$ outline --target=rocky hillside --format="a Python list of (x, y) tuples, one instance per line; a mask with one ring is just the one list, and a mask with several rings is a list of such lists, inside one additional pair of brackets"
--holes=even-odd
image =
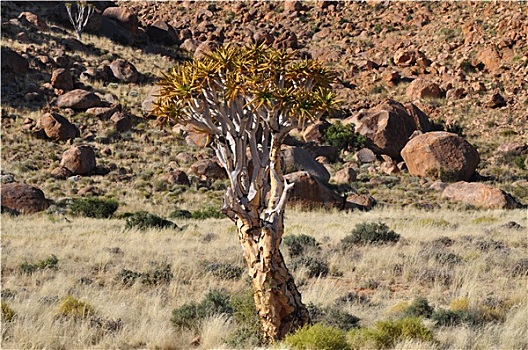
[[(342, 2), (332, 1), (240, 2), (149, 2), (145, 1), (93, 2), (96, 7), (80, 38), (76, 37), (63, 2), (2, 2), (2, 183), (24, 183), (42, 190), (46, 198), (59, 206), (69, 197), (100, 196), (117, 199), (126, 210), (153, 208), (164, 215), (176, 206), (190, 209), (218, 201), (226, 186), (225, 175), (213, 161), (210, 149), (197, 147), (204, 141), (182, 128), (158, 129), (149, 116), (149, 93), (162, 72), (179, 62), (224, 44), (263, 43), (279, 49), (295, 51), (301, 56), (323, 60), (339, 74), (334, 87), (343, 104), (339, 113), (326, 121), (292, 135), (285, 150), (286, 162), (298, 189), (291, 198), (311, 207), (317, 198), (325, 198), (323, 205), (341, 208), (368, 208), (375, 203), (432, 208), (455, 203), (478, 207), (513, 207), (528, 204), (528, 12), (525, 2), (476, 3), (472, 2)], [(340, 151), (329, 145), (324, 135), (337, 118), (367, 139), (366, 148)], [(2, 190), (2, 203), (9, 199)], [(22, 193), (36, 193), (27, 187)]]

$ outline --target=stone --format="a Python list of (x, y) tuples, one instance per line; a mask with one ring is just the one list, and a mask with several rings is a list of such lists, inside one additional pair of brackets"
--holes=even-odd
[(26, 59), (16, 52), (7, 47), (2, 46), (1, 51), (1, 69), (3, 74), (10, 71), (16, 75), (23, 75), (30, 72), (29, 63)]
[(141, 105), (143, 110), (147, 115), (151, 115), (153, 111), (155, 104), (156, 101), (159, 96), (161, 89), (162, 88), (158, 85), (154, 85)]
[(44, 130), (46, 137), (54, 141), (66, 141), (80, 136), (80, 132), (78, 128), (74, 125), (70, 123), (67, 119), (60, 115), (56, 113), (46, 113), (39, 118), (36, 125), (36, 129), (40, 129)]
[(472, 205), (479, 208), (490, 209), (513, 209), (517, 207), (517, 204), (511, 195), (490, 185), (479, 183), (473, 183), (462, 181), (447, 186), (442, 193), (441, 198), (457, 202), (461, 202)]
[(48, 26), (44, 20), (43, 20), (37, 15), (31, 12), (21, 12), (18, 17), (18, 19), (22, 20), (23, 19), (39, 30), (42, 31), (46, 31), (49, 29)]
[(101, 23), (98, 33), (100, 35), (106, 37), (115, 42), (119, 43), (123, 45), (131, 45), (135, 43), (135, 39), (133, 34), (122, 27), (116, 22), (110, 19), (103, 17)]
[(209, 53), (217, 49), (220, 45), (217, 41), (210, 40), (206, 40), (199, 44), (195, 51), (194, 52), (194, 58), (199, 59), (204, 57), (202, 53)]
[(409, 115), (411, 116), (414, 121), (417, 130), (424, 132), (428, 132), (432, 130), (432, 124), (427, 115), (414, 104), (412, 103), (407, 103), (403, 105), (407, 110)]
[(303, 9), (303, 5), (301, 1), (295, 1), (288, 0), (284, 1), (284, 10), (286, 13), (297, 12), (302, 10)]
[(413, 119), (408, 113), (406, 109), (401, 103), (389, 99), (384, 101), (379, 105), (368, 110), (362, 110), (355, 115), (344, 120), (343, 124), (355, 123), (355, 131), (368, 138), (373, 143), (370, 147), (376, 154), (386, 154), (395, 159), (399, 157), (401, 151), (407, 142), (412, 133), (416, 130), (416, 125)]
[(402, 48), (397, 50), (394, 55), (393, 58), (394, 63), (398, 66), (405, 67), (412, 66), (416, 64), (425, 67), (430, 66), (432, 62), (420, 51), (416, 51), (408, 50)]
[(92, 92), (81, 89), (76, 89), (59, 96), (56, 101), (56, 105), (61, 108), (86, 109), (94, 107), (98, 107), (102, 106), (102, 102), (100, 98)]
[(103, 193), (103, 191), (99, 188), (95, 186), (91, 185), (89, 185), (82, 188), (77, 191), (77, 195), (84, 197), (90, 196), (89, 197), (97, 196), (101, 196)]
[(96, 168), (96, 158), (94, 150), (91, 146), (87, 145), (76, 145), (71, 148), (63, 153), (61, 161), (60, 166), (64, 167), (71, 171), (75, 175), (87, 175), (93, 172)]
[(451, 181), (469, 180), (480, 162), (480, 158), (479, 154), (475, 148), (460, 136), (452, 133), (439, 131), (419, 135), (410, 140), (406, 146), (402, 149), (401, 154), (411, 175), (423, 177), (430, 177), (443, 179)]
[(520, 155), (528, 154), (528, 144), (524, 142), (516, 141), (518, 142), (509, 142), (500, 144), (496, 151), (499, 153), (506, 154), (515, 155), (519, 156)]
[(301, 171), (306, 171), (312, 176), (317, 178), (324, 183), (329, 183), (330, 175), (326, 167), (315, 160), (311, 153), (299, 147), (283, 145), (281, 147), (281, 154), (283, 158), (283, 164), (285, 169), (285, 173), (289, 173)]
[(507, 105), (507, 103), (503, 96), (499, 93), (495, 93), (485, 102), (485, 106), (492, 109), (497, 108), (503, 107)]
[(52, 178), (64, 180), (72, 176), (73, 174), (71, 171), (64, 167), (60, 166), (55, 168), (51, 171), (51, 176)]
[(441, 192), (449, 185), (444, 182), (440, 181), (434, 181), (429, 187), (429, 189), (439, 192)]
[(227, 174), (224, 168), (220, 166), (217, 162), (211, 159), (203, 159), (199, 160), (191, 165), (190, 170), (192, 173), (200, 177), (200, 180), (207, 181), (221, 180), (227, 178)]
[(306, 127), (302, 135), (305, 142), (315, 142), (316, 144), (320, 144), (324, 141), (322, 139), (325, 132), (331, 125), (326, 121), (318, 121), (311, 124)]
[(413, 99), (430, 98), (442, 98), (444, 94), (439, 85), (433, 82), (423, 79), (419, 78), (414, 80), (413, 80), (406, 90), (406, 96)]
[(119, 26), (123, 28), (133, 34), (137, 34), (138, 30), (139, 21), (137, 16), (133, 12), (128, 9), (124, 7), (119, 7), (115, 6), (113, 7), (109, 7), (104, 10), (102, 14), (103, 19), (109, 19), (116, 22)]
[(326, 186), (318, 179), (305, 171), (300, 171), (285, 175), (284, 177), (288, 183), (293, 183), (294, 185), (293, 189), (289, 192), (288, 205), (297, 206), (303, 209), (308, 210), (318, 208), (332, 209), (333, 208), (342, 209), (344, 204), (344, 198)]
[(112, 72), (113, 76), (117, 79), (122, 82), (129, 83), (136, 83), (138, 79), (138, 72), (134, 65), (125, 60), (119, 59), (112, 62), (109, 66)]
[(362, 148), (356, 152), (356, 156), (358, 160), (361, 164), (372, 163), (376, 161), (377, 159), (375, 153), (371, 150), (367, 148)]
[(190, 182), (188, 177), (186, 173), (181, 170), (177, 169), (169, 172), (163, 176), (164, 180), (171, 185), (182, 185), (189, 186)]
[(90, 108), (86, 110), (86, 113), (91, 114), (97, 118), (101, 120), (109, 120), (113, 114), (117, 112), (119, 107), (117, 106), (112, 106), (110, 107), (96, 107)]
[(171, 45), (175, 44), (180, 40), (176, 31), (171, 25), (164, 21), (158, 20), (152, 24), (147, 27), (146, 32), (150, 40), (159, 43), (167, 45)]
[(351, 163), (345, 163), (343, 169), (337, 171), (333, 177), (334, 182), (338, 184), (348, 184), (357, 180), (357, 173), (353, 168)]
[(33, 214), (47, 209), (50, 204), (50, 200), (46, 199), (44, 193), (38, 188), (25, 184), (13, 182), (14, 183), (3, 184), (0, 189), (1, 204), (2, 208), (5, 208), (26, 214)]
[(495, 48), (491, 47), (487, 47), (478, 53), (476, 57), (478, 61), (480, 61), (485, 67), (488, 72), (494, 72), (498, 71), (501, 67), (502, 61), (501, 57), (499, 53)]
[(110, 119), (114, 124), (114, 129), (119, 132), (126, 132), (131, 130), (132, 126), (132, 121), (130, 117), (125, 113), (121, 111), (118, 111), (114, 113)]
[(63, 90), (68, 91), (73, 89), (74, 87), (73, 80), (70, 71), (67, 69), (61, 68), (57, 68), (59, 69), (56, 69), (52, 72), (51, 83), (54, 88)]
[(377, 202), (372, 196), (368, 195), (355, 194), (351, 194), (347, 196), (345, 205), (345, 209), (354, 209), (369, 210), (373, 208), (377, 203)]

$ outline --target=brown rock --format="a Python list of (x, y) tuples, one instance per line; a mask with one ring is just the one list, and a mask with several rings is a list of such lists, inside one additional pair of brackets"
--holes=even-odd
[(318, 121), (316, 122), (311, 124), (307, 126), (303, 132), (303, 138), (305, 142), (314, 142), (317, 144), (321, 144), (324, 133), (328, 128), (331, 125), (326, 121)]
[(91, 114), (97, 118), (103, 120), (108, 120), (114, 113), (118, 111), (118, 106), (113, 106), (109, 107), (96, 107), (90, 108), (86, 110), (86, 113)]
[(503, 96), (500, 94), (499, 93), (495, 93), (486, 101), (485, 105), (489, 108), (496, 108), (503, 107), (507, 105), (507, 103)]
[(48, 138), (54, 141), (64, 141), (75, 138), (80, 136), (79, 129), (74, 125), (70, 123), (67, 119), (60, 115), (55, 113), (47, 113), (42, 116), (38, 119), (36, 126), (37, 129), (42, 129), (45, 133)]
[(429, 176), (452, 181), (463, 180), (468, 180), (473, 174), (480, 161), (479, 155), (476, 149), (465, 140), (458, 135), (446, 132), (432, 132), (419, 135), (410, 140), (401, 153), (402, 156), (411, 175), (424, 177)]
[(227, 177), (226, 171), (216, 161), (209, 159), (203, 159), (198, 161), (191, 165), (190, 170), (191, 172), (200, 177), (201, 180), (212, 180), (212, 181), (220, 179), (226, 179)]
[(410, 115), (414, 121), (416, 126), (416, 130), (422, 131), (423, 132), (427, 132), (431, 131), (432, 127), (432, 124), (427, 115), (415, 105), (412, 103), (407, 103), (404, 105)]
[(211, 40), (207, 40), (199, 44), (194, 53), (194, 57), (197, 58), (202, 58), (204, 57), (202, 53), (209, 53), (215, 50), (219, 47), (219, 43), (216, 41)]
[(356, 154), (356, 156), (358, 160), (361, 164), (371, 163), (375, 162), (377, 158), (376, 157), (375, 153), (371, 150), (367, 148), (361, 148)]
[(71, 74), (69, 70), (62, 68), (58, 68), (60, 69), (55, 69), (52, 73), (51, 83), (54, 88), (59, 89), (66, 90), (64, 91), (72, 90), (74, 86), (73, 84), (73, 80)]
[(355, 124), (357, 132), (371, 140), (373, 144), (372, 148), (376, 153), (389, 155), (393, 158), (399, 157), (400, 152), (407, 142), (410, 135), (416, 130), (416, 126), (412, 118), (402, 104), (393, 100), (386, 100), (374, 108), (367, 110), (362, 110), (357, 114), (344, 120), (343, 124), (347, 124), (351, 122)]
[(71, 171), (75, 175), (86, 175), (94, 171), (96, 167), (96, 159), (94, 150), (91, 146), (87, 145), (78, 145), (71, 148), (63, 153), (61, 161), (60, 166), (64, 167)]
[(64, 180), (73, 175), (73, 173), (69, 170), (68, 169), (61, 166), (54, 168), (51, 172), (51, 176), (56, 179), (59, 179)]
[(130, 45), (134, 44), (135, 40), (134, 34), (121, 26), (115, 21), (106, 17), (102, 17), (100, 27), (98, 31), (99, 35), (106, 37), (118, 43), (125, 45)]
[(131, 119), (128, 115), (121, 111), (118, 111), (114, 113), (110, 119), (114, 124), (114, 129), (119, 132), (126, 132), (132, 129), (132, 123)]
[(344, 168), (336, 172), (334, 176), (333, 177), (334, 182), (338, 184), (348, 184), (357, 180), (357, 175), (356, 171), (352, 168), (352, 164), (350, 163), (344, 163)]
[(120, 81), (127, 83), (133, 83), (137, 82), (138, 78), (138, 72), (134, 65), (125, 60), (119, 59), (112, 62), (109, 66), (111, 70), (114, 77)]
[(101, 196), (103, 193), (103, 191), (97, 187), (92, 185), (88, 185), (88, 186), (81, 188), (77, 193), (77, 195), (85, 197), (88, 196)]
[(336, 208), (341, 209), (344, 204), (343, 198), (327, 187), (319, 180), (315, 177), (311, 176), (308, 172), (302, 171), (297, 172), (285, 175), (285, 179), (290, 183), (294, 184), (293, 189), (289, 192), (288, 204), (292, 205), (299, 206), (303, 209), (310, 209), (322, 207), (326, 209)]
[(80, 89), (76, 89), (69, 92), (59, 96), (56, 101), (56, 106), (63, 108), (82, 109), (86, 109), (94, 107), (98, 107), (102, 105), (102, 101), (98, 96), (91, 92), (84, 90)]
[(395, 53), (393, 57), (394, 63), (399, 66), (405, 67), (408, 66), (412, 66), (416, 64), (421, 65), (419, 66), (425, 67), (430, 66), (432, 62), (420, 51), (407, 50), (403, 49), (398, 49)]
[(39, 189), (25, 184), (13, 182), (11, 183), (3, 184), (0, 189), (1, 205), (4, 209), (5, 208), (26, 214), (30, 214), (45, 210), (49, 207), (50, 201), (46, 199), (44, 193)]
[(49, 29), (45, 21), (35, 14), (30, 12), (23, 12), (19, 14), (18, 19), (27, 21), (29, 23), (38, 29), (42, 31), (46, 31)]
[(164, 21), (159, 20), (148, 26), (146, 32), (148, 36), (152, 41), (167, 45), (175, 44), (180, 40), (176, 31), (171, 25)]
[(139, 22), (137, 16), (128, 9), (123, 7), (109, 7), (104, 10), (102, 16), (103, 18), (110, 19), (116, 22), (120, 26), (128, 31), (133, 34), (136, 34), (138, 31), (138, 26)]
[(173, 170), (163, 176), (164, 180), (168, 182), (171, 185), (184, 185), (189, 186), (190, 184), (189, 178), (185, 172), (181, 170)]
[(433, 82), (428, 81), (424, 79), (419, 78), (414, 80), (406, 89), (406, 96), (413, 99), (426, 98), (439, 98), (443, 97), (443, 92), (439, 86), (439, 85)]
[(312, 176), (317, 178), (324, 183), (329, 183), (330, 175), (327, 169), (321, 164), (317, 162), (310, 152), (298, 147), (282, 145), (281, 150), (281, 154), (283, 158), (283, 162), (285, 169), (285, 173), (289, 173), (301, 171), (306, 171)]
[(1, 69), (3, 74), (9, 71), (15, 74), (15, 75), (28, 73), (30, 70), (28, 61), (26, 59), (16, 52), (7, 47), (2, 46), (1, 51)]
[(489, 72), (494, 72), (500, 69), (502, 62), (501, 58), (499, 54), (495, 49), (491, 47), (487, 47), (477, 54), (477, 60), (481, 62)]
[(293, 1), (288, 0), (284, 1), (284, 11), (287, 13), (295, 12), (300, 11), (303, 9), (303, 5), (301, 1)]
[(347, 196), (345, 205), (345, 209), (354, 209), (369, 210), (373, 208), (377, 203), (377, 202), (373, 197), (369, 195), (351, 194)]
[(141, 105), (144, 112), (145, 112), (149, 115), (151, 114), (154, 108), (155, 104), (156, 101), (159, 96), (160, 90), (161, 92), (161, 87), (158, 85), (154, 85)]
[(466, 203), (480, 208), (491, 209), (513, 209), (517, 207), (515, 200), (507, 193), (501, 190), (486, 184), (480, 183), (470, 183), (462, 181), (450, 185), (445, 188), (442, 193), (441, 198), (453, 201)]
[(528, 154), (528, 144), (523, 142), (510, 142), (506, 143), (500, 144), (497, 150), (498, 153), (514, 155), (519, 155)]

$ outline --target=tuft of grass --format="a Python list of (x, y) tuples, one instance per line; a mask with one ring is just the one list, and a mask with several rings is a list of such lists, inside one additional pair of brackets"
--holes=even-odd
[(314, 324), (318, 324), (319, 323), (328, 326), (340, 329), (344, 331), (348, 331), (354, 328), (358, 328), (360, 319), (357, 317), (337, 307), (332, 307), (320, 308), (311, 303), (307, 305), (309, 311), (311, 319)]
[(206, 207), (200, 210), (194, 211), (192, 212), (191, 217), (192, 219), (199, 220), (204, 220), (210, 218), (225, 218), (225, 214), (224, 214), (219, 210), (213, 206), (206, 206)]
[(2, 322), (9, 322), (14, 320), (17, 314), (16, 313), (7, 303), (6, 301), (2, 300), (1, 302), (2, 318)]
[(306, 350), (313, 349), (340, 350), (344, 350), (349, 349), (345, 332), (339, 329), (321, 324), (316, 324), (312, 326), (307, 326), (302, 328), (296, 332), (287, 336), (284, 340), (284, 344), (288, 347), (292, 349)]
[(57, 316), (70, 318), (77, 319), (85, 319), (90, 316), (94, 314), (94, 308), (89, 304), (85, 302), (80, 301), (72, 296), (68, 295), (61, 299), (57, 314)]
[(222, 279), (231, 280), (238, 279), (243, 275), (244, 269), (238, 266), (229, 263), (219, 262), (208, 262), (204, 264), (204, 270), (210, 273), (214, 276)]
[(52, 255), (47, 259), (41, 260), (34, 263), (30, 263), (26, 262), (20, 264), (20, 268), (24, 273), (29, 274), (33, 273), (37, 270), (47, 269), (51, 269), (56, 268), (57, 263), (58, 265), (59, 260), (54, 254), (50, 254)]
[(228, 336), (225, 340), (228, 346), (235, 348), (251, 348), (264, 345), (265, 341), (262, 330), (261, 325), (256, 308), (252, 291), (248, 289), (233, 294), (231, 297), (231, 303), (233, 310), (233, 317), (236, 322), (237, 327), (233, 333)]

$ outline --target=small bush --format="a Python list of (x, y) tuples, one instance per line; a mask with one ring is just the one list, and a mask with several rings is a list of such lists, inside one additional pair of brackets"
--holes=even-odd
[(178, 229), (178, 227), (175, 223), (171, 222), (153, 214), (151, 214), (145, 211), (139, 211), (128, 217), (127, 216), (125, 228), (127, 229), (131, 229), (135, 228), (141, 230), (145, 230), (149, 228), (168, 229)]
[(204, 269), (206, 272), (210, 272), (214, 276), (223, 279), (238, 279), (243, 275), (244, 269), (238, 266), (233, 265), (228, 263), (223, 263), (211, 262), (205, 264)]
[(357, 224), (350, 234), (341, 240), (341, 245), (343, 250), (349, 250), (355, 245), (378, 244), (391, 243), (398, 242), (400, 238), (400, 235), (389, 229), (385, 223), (364, 223)]
[(94, 198), (78, 198), (73, 200), (70, 209), (73, 214), (86, 217), (95, 218), (108, 218), (112, 216), (119, 207), (118, 201), (114, 200), (109, 200)]
[(169, 214), (169, 218), (174, 219), (188, 219), (192, 218), (192, 214), (190, 211), (181, 209), (176, 209)]
[(322, 140), (326, 143), (340, 150), (348, 150), (350, 151), (364, 147), (367, 143), (367, 138), (355, 132), (355, 127), (353, 124), (343, 125), (340, 121), (336, 121), (336, 122), (329, 126), (323, 133)]
[(204, 220), (210, 218), (225, 218), (225, 214), (224, 214), (219, 210), (213, 206), (208, 206), (204, 208), (203, 209), (192, 212), (191, 217), (193, 219), (200, 220)]
[(165, 266), (158, 267), (150, 271), (142, 273), (126, 269), (122, 269), (116, 276), (116, 280), (120, 282), (126, 286), (131, 286), (139, 279), (142, 284), (148, 286), (164, 284), (170, 283), (173, 277), (173, 275), (170, 264)]
[(1, 302), (2, 317), (2, 321), (5, 322), (9, 322), (14, 320), (16, 316), (16, 312), (3, 300)]
[(327, 263), (320, 259), (308, 256), (301, 256), (303, 257), (298, 257), (292, 260), (291, 264), (292, 270), (297, 270), (301, 268), (305, 269), (308, 278), (317, 277), (324, 277), (328, 275), (329, 271), (329, 267)]
[(222, 314), (233, 315), (233, 309), (230, 302), (230, 295), (224, 291), (214, 290), (208, 293), (200, 303), (191, 302), (173, 310), (171, 321), (176, 328), (184, 328), (195, 329), (198, 325), (199, 321), (207, 317), (217, 314)]
[(432, 315), (434, 310), (429, 304), (426, 298), (417, 298), (408, 306), (404, 312), (404, 315), (408, 317), (423, 317), (428, 318)]
[(314, 324), (316, 325), (304, 327), (293, 334), (288, 335), (284, 340), (284, 344), (292, 349), (314, 349), (337, 350), (342, 350), (349, 349), (346, 338), (346, 334), (342, 330), (320, 324)]
[(338, 308), (334, 307), (320, 308), (313, 304), (308, 304), (307, 306), (312, 322), (315, 324), (319, 323), (328, 326), (341, 329), (341, 330), (346, 331), (359, 327), (359, 318), (348, 313)]
[(34, 263), (31, 263), (25, 262), (20, 265), (20, 269), (25, 273), (30, 274), (36, 271), (37, 270), (48, 269), (46, 268), (51, 269), (56, 268), (56, 266), (59, 260), (58, 259), (53, 253), (48, 259), (38, 261)]
[(368, 328), (353, 329), (347, 334), (348, 342), (352, 349), (362, 349), (367, 348), (386, 349), (394, 347), (398, 342), (406, 340), (416, 340), (428, 342), (434, 341), (433, 332), (424, 326), (419, 318), (403, 318), (395, 321), (377, 321), (372, 327)]
[(59, 316), (77, 319), (83, 319), (94, 314), (94, 310), (92, 306), (84, 302), (78, 300), (72, 296), (68, 295), (61, 300), (57, 314)]
[(284, 243), (288, 248), (290, 256), (293, 257), (301, 255), (305, 253), (307, 249), (314, 248), (319, 248), (319, 243), (313, 237), (305, 234), (298, 235), (289, 235), (284, 237), (283, 240)]
[(252, 348), (264, 345), (265, 341), (260, 322), (254, 301), (253, 293), (250, 289), (231, 295), (231, 303), (233, 310), (233, 318), (235, 319), (237, 326), (236, 330), (228, 336), (225, 340), (228, 346), (238, 349)]

